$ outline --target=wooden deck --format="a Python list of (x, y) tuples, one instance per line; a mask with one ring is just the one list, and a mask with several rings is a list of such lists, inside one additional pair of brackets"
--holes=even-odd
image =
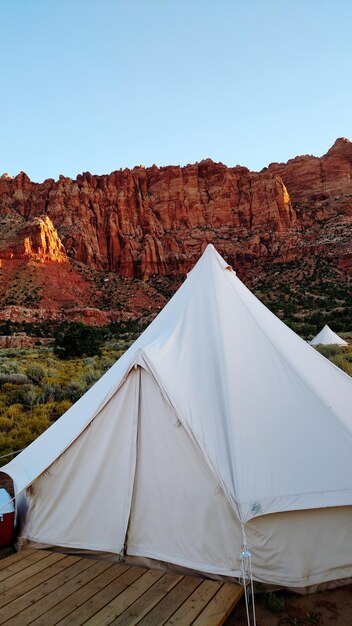
[(55, 624), (101, 626), (109, 624), (131, 626), (137, 624), (144, 626), (190, 626), (221, 626), (241, 598), (244, 589), (238, 585), (207, 580), (200, 578), (117, 564), (42, 550), (25, 549), (0, 561), (0, 623), (9, 626), (23, 626), (30, 624), (50, 626)]

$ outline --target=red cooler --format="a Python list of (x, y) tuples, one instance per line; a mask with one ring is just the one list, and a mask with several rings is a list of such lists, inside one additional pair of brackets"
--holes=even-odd
[(6, 547), (12, 543), (14, 536), (14, 503), (9, 493), (4, 489), (0, 489), (0, 548)]

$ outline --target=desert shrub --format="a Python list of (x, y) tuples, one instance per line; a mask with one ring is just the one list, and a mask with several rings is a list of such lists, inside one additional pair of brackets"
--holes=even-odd
[(348, 347), (344, 346), (341, 346), (332, 344), (333, 345), (321, 345), (317, 346), (317, 350), (327, 358), (329, 359), (339, 354), (342, 354), (348, 351)]
[(9, 320), (5, 320), (0, 322), (0, 335), (10, 336), (11, 335), (15, 332), (16, 332), (17, 328), (15, 327), (14, 329), (14, 323)]
[(269, 592), (262, 595), (262, 602), (266, 609), (275, 614), (279, 614), (283, 611), (285, 607), (285, 603), (283, 598), (278, 594), (274, 592)]
[(302, 337), (306, 339), (311, 338), (316, 335), (317, 331), (316, 326), (309, 324), (304, 323), (300, 325), (299, 329), (299, 333)]
[(42, 433), (45, 429), (49, 427), (51, 423), (50, 420), (50, 411), (48, 405), (35, 405), (31, 413), (28, 417), (28, 414), (24, 416), (25, 423), (31, 430), (35, 436), (37, 436)]
[(35, 364), (31, 364), (33, 365), (28, 366), (25, 371), (27, 377), (34, 383), (39, 383), (43, 378), (46, 374), (42, 366)]
[(7, 384), (9, 383), (15, 385), (21, 385), (26, 384), (30, 381), (26, 375), (17, 373), (12, 373), (10, 374), (0, 374), (0, 385)]
[(121, 346), (125, 345), (123, 340), (110, 340), (108, 344), (109, 349), (116, 351), (121, 350)]
[(2, 357), (12, 358), (16, 358), (22, 356), (26, 356), (26, 349), (24, 348), (5, 348), (7, 349), (2, 349)]
[(2, 350), (2, 358), (0, 364), (0, 373), (9, 374), (15, 373), (19, 373), (19, 365), (16, 360), (4, 358), (4, 355)]
[(131, 318), (123, 321), (112, 322), (108, 325), (107, 330), (110, 336), (117, 339), (122, 336), (129, 334), (136, 336), (138, 336), (144, 331), (148, 324), (145, 320), (135, 319)]
[(6, 408), (5, 413), (4, 415), (15, 423), (20, 419), (22, 418), (23, 412), (23, 408), (21, 404), (13, 404)]
[(319, 345), (321, 346), (316, 346), (316, 350), (349, 375), (352, 376), (352, 347), (350, 346), (327, 345), (327, 346)]
[(64, 396), (64, 392), (60, 384), (50, 382), (42, 384), (41, 388), (40, 403), (44, 404), (51, 401), (60, 401)]
[(123, 354), (123, 351), (119, 351), (118, 355), (110, 356), (108, 356), (103, 359), (102, 366), (102, 370), (104, 374), (107, 370), (108, 370), (115, 364), (117, 359)]
[(40, 396), (36, 389), (33, 385), (24, 385), (23, 387), (17, 390), (13, 391), (10, 395), (9, 400), (9, 404), (21, 404), (24, 408), (29, 409), (31, 408), (40, 401)]
[(89, 357), (84, 358), (82, 363), (85, 368), (89, 368), (87, 367), (94, 368), (96, 365), (96, 358), (91, 356)]
[(0, 432), (5, 433), (7, 433), (11, 431), (13, 427), (13, 421), (8, 417), (2, 416), (4, 417), (0, 417)]
[[(47, 407), (38, 405), (34, 406), (30, 413), (24, 411), (22, 405), (11, 405), (6, 411), (4, 415), (0, 419), (0, 455), (17, 450), (22, 449), (30, 443), (50, 425), (50, 421)], [(3, 465), (6, 460), (0, 461)]]
[(51, 420), (55, 421), (59, 418), (72, 406), (72, 402), (66, 399), (65, 399), (53, 404), (50, 417), (51, 417)]
[(85, 385), (81, 382), (75, 381), (71, 381), (67, 386), (65, 390), (65, 394), (66, 398), (70, 400), (73, 403), (77, 401), (85, 392), (87, 389), (86, 385)]
[(330, 358), (331, 362), (332, 362), (346, 373), (352, 376), (352, 363), (345, 358), (343, 354), (339, 354)]
[(100, 369), (98, 369), (88, 368), (82, 375), (79, 380), (86, 388), (90, 387), (91, 385), (97, 381), (101, 377), (102, 373)]

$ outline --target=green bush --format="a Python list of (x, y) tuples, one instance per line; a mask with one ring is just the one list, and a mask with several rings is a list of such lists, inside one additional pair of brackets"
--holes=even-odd
[(87, 356), (101, 355), (101, 349), (104, 339), (104, 333), (103, 329), (87, 326), (81, 323), (74, 323), (70, 324), (64, 324), (56, 335), (55, 340), (54, 353), (61, 359), (68, 359), (76, 357)]
[(285, 602), (283, 598), (279, 594), (275, 592), (269, 592), (263, 594), (262, 598), (262, 602), (266, 609), (275, 614), (278, 614), (284, 611), (285, 606)]

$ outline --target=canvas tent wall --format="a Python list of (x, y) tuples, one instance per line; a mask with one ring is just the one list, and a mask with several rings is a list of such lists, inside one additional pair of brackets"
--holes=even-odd
[(348, 343), (331, 330), (329, 326), (325, 325), (321, 331), (310, 341), (310, 345), (340, 345), (347, 346)]
[[(3, 469), (13, 478), (17, 494), (28, 491), (29, 506), (23, 535), (33, 541), (74, 549), (106, 551), (151, 558), (214, 575), (239, 576), (244, 530), (253, 555), (253, 571), (255, 580), (299, 588), (352, 576), (352, 549), (344, 542), (352, 530), (352, 417), (352, 380), (299, 338), (257, 300), (210, 245), (174, 297), (124, 356), (59, 420)], [(317, 538), (324, 538), (324, 548), (316, 546)]]

